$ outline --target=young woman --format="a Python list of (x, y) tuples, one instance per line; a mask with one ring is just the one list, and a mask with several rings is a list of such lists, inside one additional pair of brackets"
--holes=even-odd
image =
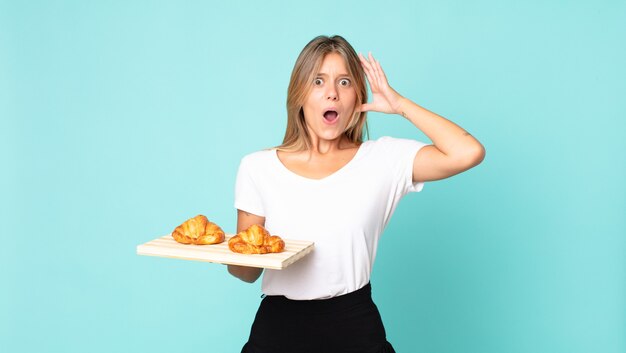
[[(238, 211), (237, 232), (255, 224), (264, 225), (270, 232), (286, 239), (301, 239), (315, 242), (315, 251), (284, 270), (265, 270), (262, 284), (263, 298), (253, 324), (249, 340), (241, 351), (250, 353), (347, 352), (395, 352), (387, 339), (380, 315), (371, 298), (370, 277), (380, 236), (400, 199), (409, 192), (421, 191), (424, 182), (446, 178), (472, 168), (483, 160), (485, 153), (483, 146), (467, 132), (450, 121), (419, 106), (391, 88), (379, 62), (371, 54), (366, 58), (357, 54), (349, 43), (340, 36), (320, 36), (308, 43), (298, 57), (291, 76), (287, 100), (288, 121), (283, 144), (276, 148), (252, 153), (242, 158), (236, 182), (235, 205)], [(385, 137), (375, 140), (363, 141), (367, 110), (400, 115), (412, 123), (432, 140), (432, 146), (413, 140)], [(228, 265), (228, 272), (243, 281), (254, 282), (262, 275), (262, 269)], [(373, 100), (368, 104), (365, 76), (370, 85)]]

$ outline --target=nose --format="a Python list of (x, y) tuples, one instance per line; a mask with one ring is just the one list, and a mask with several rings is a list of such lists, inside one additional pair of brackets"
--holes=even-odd
[(327, 90), (326, 94), (327, 100), (335, 101), (338, 100), (338, 94), (336, 89), (334, 85), (329, 85), (329, 87)]

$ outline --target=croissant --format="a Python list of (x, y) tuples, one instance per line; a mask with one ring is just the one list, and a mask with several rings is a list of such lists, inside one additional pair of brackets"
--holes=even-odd
[(285, 243), (280, 237), (275, 235), (273, 237), (262, 225), (253, 225), (229, 239), (228, 244), (230, 250), (237, 253), (248, 254), (261, 254), (282, 252), (285, 247)]
[(202, 215), (195, 216), (197, 217), (189, 219), (180, 225), (172, 232), (172, 236), (177, 242), (185, 244), (192, 244), (201, 245), (214, 244), (223, 242), (225, 238), (225, 234), (221, 228), (216, 224), (208, 220), (206, 216)]

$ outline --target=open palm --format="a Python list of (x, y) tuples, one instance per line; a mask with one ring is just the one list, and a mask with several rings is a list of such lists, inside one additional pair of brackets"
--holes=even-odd
[(372, 94), (372, 102), (362, 104), (360, 111), (373, 111), (385, 113), (391, 113), (400, 114), (399, 107), (402, 96), (392, 88), (391, 88), (379, 62), (369, 52), (369, 60), (365, 58), (362, 54), (358, 54), (360, 59), (368, 80)]

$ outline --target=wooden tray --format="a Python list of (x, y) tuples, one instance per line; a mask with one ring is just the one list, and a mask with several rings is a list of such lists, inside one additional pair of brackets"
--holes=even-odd
[(164, 257), (198, 261), (237, 265), (281, 270), (302, 258), (312, 251), (314, 247), (314, 243), (309, 241), (291, 240), (283, 239), (285, 242), (285, 249), (282, 253), (277, 253), (246, 255), (232, 252), (228, 247), (228, 240), (234, 235), (226, 235), (226, 240), (220, 244), (206, 245), (195, 245), (183, 244), (176, 242), (170, 234), (137, 246), (137, 254), (142, 255)]

